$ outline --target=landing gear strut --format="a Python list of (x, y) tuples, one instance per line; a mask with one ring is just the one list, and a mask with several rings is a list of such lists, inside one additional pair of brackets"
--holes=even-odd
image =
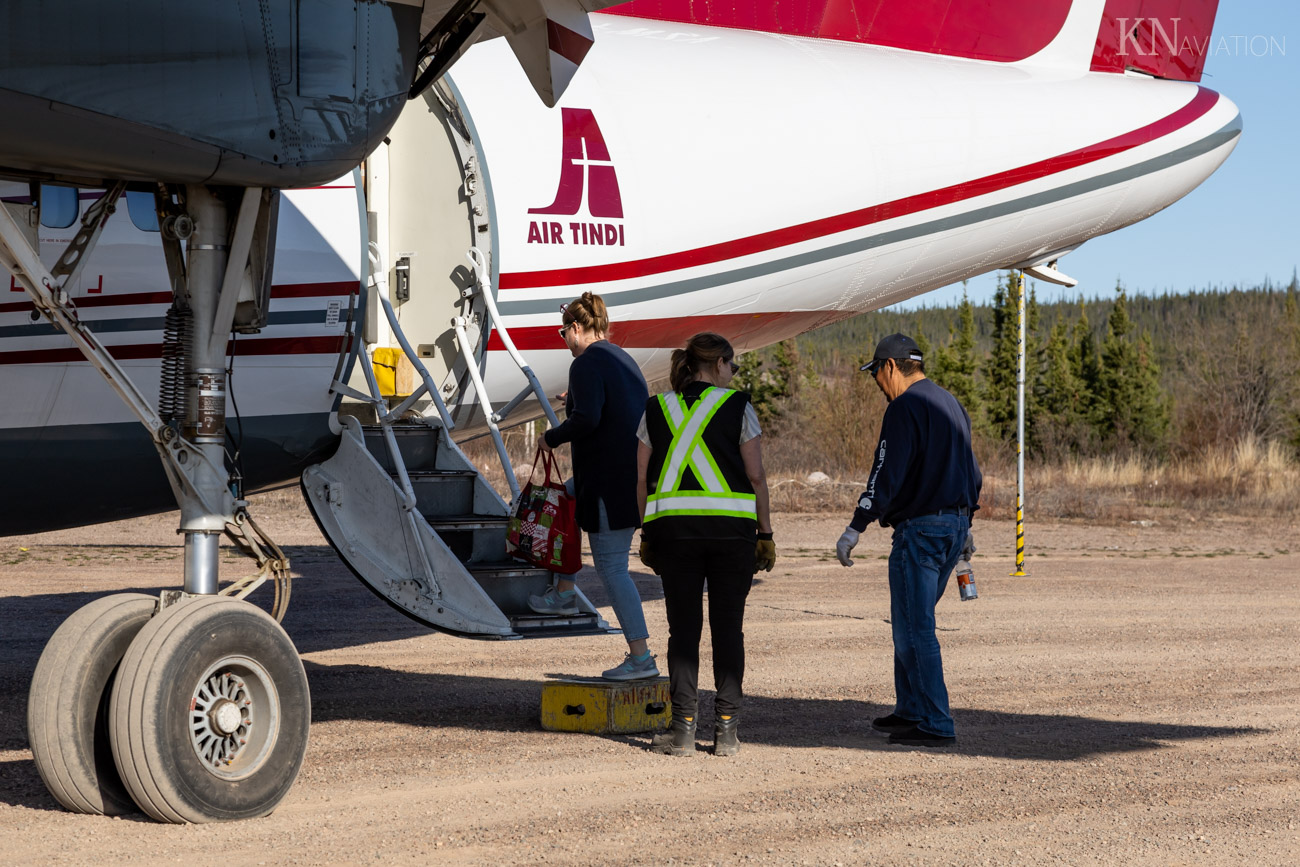
[[(164, 421), (78, 314), (63, 288), (77, 277), (126, 185), (117, 184), (89, 210), (76, 239), (52, 270), (46, 269), (6, 210), (0, 207), (0, 257), (46, 317), (65, 331), (151, 433), (180, 508), (184, 548), (184, 590), (163, 592), (161, 600), (129, 593), (100, 599), (74, 614), (55, 634), (39, 660), (29, 700), (28, 728), (38, 769), (56, 801), (74, 812), (121, 814), (137, 806), (157, 820), (177, 823), (223, 821), (268, 815), (290, 790), (304, 757), (310, 723), (310, 700), (305, 674), (293, 644), (276, 620), (241, 599), (268, 578), (277, 582), (277, 619), (287, 601), (288, 562), (250, 519), (225, 466), (226, 347), (237, 320), (252, 328), (264, 321), (275, 220), (275, 194), (258, 188), (161, 187), (156, 197), (175, 304), (188, 320), (187, 337), (163, 382), (164, 395), (183, 393), (183, 410)], [(258, 560), (261, 571), (218, 594), (219, 540), (224, 532)]]

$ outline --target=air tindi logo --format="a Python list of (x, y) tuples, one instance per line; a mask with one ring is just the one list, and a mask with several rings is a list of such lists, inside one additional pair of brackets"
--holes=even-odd
[(559, 184), (553, 202), (545, 207), (529, 208), (529, 214), (561, 216), (578, 216), (585, 202), (586, 214), (593, 220), (554, 221), (530, 220), (528, 244), (624, 246), (623, 210), (619, 186), (613, 162), (601, 131), (591, 109), (561, 108), (563, 135)]

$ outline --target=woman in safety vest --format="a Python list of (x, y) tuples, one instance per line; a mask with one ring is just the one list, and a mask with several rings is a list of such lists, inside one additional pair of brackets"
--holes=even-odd
[[(578, 525), (588, 533), (594, 566), (605, 587), (629, 647), (625, 661), (601, 674), (607, 680), (626, 681), (659, 677), (659, 671), (647, 645), (648, 634), (639, 593), (627, 569), (633, 533), (640, 523), (633, 495), (637, 443), (635, 432), (648, 391), (639, 367), (624, 350), (608, 341), (609, 319), (602, 297), (588, 292), (563, 307), (560, 333), (574, 358), (570, 368), (565, 422), (543, 434), (542, 447), (549, 450), (571, 442)], [(529, 596), (529, 606), (537, 613), (576, 614), (578, 610), (574, 581), (557, 575), (557, 583), (540, 596)]]
[(770, 571), (776, 559), (767, 488), (761, 453), (761, 430), (748, 394), (726, 388), (738, 369), (730, 343), (720, 335), (701, 332), (672, 354), (670, 380), (673, 391), (649, 398), (637, 435), (639, 439), (637, 496), (643, 519), (641, 560), (662, 577), (669, 630), (668, 661), (673, 711), (671, 731), (655, 736), (651, 748), (678, 757), (695, 753), (699, 648), (703, 619), (703, 593), (707, 580), (716, 694), (714, 754), (728, 756), (738, 753), (737, 723), (743, 696), (744, 649), (743, 618), (746, 599), (758, 568)]

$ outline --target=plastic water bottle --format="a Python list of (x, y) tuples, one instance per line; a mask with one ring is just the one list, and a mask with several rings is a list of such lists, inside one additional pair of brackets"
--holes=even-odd
[(979, 598), (973, 576), (972, 566), (968, 560), (960, 560), (955, 568), (961, 602)]

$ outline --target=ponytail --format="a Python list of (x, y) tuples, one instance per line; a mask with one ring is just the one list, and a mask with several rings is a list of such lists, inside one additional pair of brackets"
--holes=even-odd
[(608, 334), (610, 324), (606, 307), (601, 296), (585, 291), (582, 296), (565, 306), (562, 318), (562, 324), (566, 326), (575, 322), (582, 326), (584, 331), (590, 331), (600, 335)]
[(734, 359), (734, 351), (730, 343), (720, 335), (708, 331), (694, 336), (687, 341), (685, 348), (672, 350), (671, 361), (670, 384), (674, 391), (681, 392), (696, 378), (700, 372), (716, 365), (720, 359)]

